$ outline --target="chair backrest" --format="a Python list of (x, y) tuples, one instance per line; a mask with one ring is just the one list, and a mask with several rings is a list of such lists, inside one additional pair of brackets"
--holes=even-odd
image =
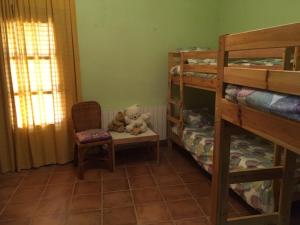
[(90, 129), (96, 129), (101, 128), (101, 108), (99, 104), (97, 102), (93, 101), (89, 101), (87, 102), (83, 102), (77, 103), (72, 106), (72, 117), (73, 125), (75, 132), (78, 132)]

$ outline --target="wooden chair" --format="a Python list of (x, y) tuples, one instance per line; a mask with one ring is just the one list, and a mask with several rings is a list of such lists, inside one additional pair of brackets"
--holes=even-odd
[(101, 108), (98, 103), (93, 101), (87, 102), (82, 102), (72, 105), (72, 117), (74, 133), (75, 144), (74, 151), (74, 162), (75, 166), (78, 166), (78, 177), (83, 180), (84, 166), (87, 161), (88, 161), (86, 157), (87, 150), (94, 147), (101, 147), (107, 144), (107, 152), (106, 156), (102, 157), (94, 157), (90, 159), (95, 159), (107, 161), (110, 168), (113, 172), (114, 157), (112, 141), (111, 135), (106, 131), (101, 128)]

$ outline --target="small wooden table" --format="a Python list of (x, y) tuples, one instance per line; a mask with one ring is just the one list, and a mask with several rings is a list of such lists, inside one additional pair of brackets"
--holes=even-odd
[(128, 133), (126, 133), (110, 132), (110, 133), (112, 137), (112, 142), (113, 166), (113, 170), (115, 170), (115, 149), (117, 146), (134, 144), (141, 143), (154, 143), (156, 144), (156, 148), (154, 148), (154, 151), (156, 151), (156, 157), (157, 163), (159, 163), (160, 157), (159, 139), (159, 135), (153, 131), (149, 129), (146, 132), (138, 135), (132, 135)]

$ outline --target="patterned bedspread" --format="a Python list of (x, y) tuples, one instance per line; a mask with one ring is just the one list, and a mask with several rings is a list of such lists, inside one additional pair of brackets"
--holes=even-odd
[[(184, 112), (185, 126), (183, 134), (183, 142), (186, 150), (190, 152), (195, 159), (204, 169), (210, 173), (212, 173), (213, 154), (214, 142), (214, 127), (206, 121), (212, 121), (202, 114), (200, 117), (195, 116), (200, 113), (197, 113), (190, 110)], [(230, 170), (241, 170), (251, 168), (262, 168), (271, 167), (273, 164), (273, 144), (254, 135), (238, 135), (236, 136), (232, 136), (231, 142), (230, 163)], [(259, 181), (257, 182), (236, 184), (232, 184), (231, 188), (245, 200), (250, 205), (257, 210), (265, 212), (272, 212), (274, 208), (274, 198), (273, 194), (272, 181)], [(195, 125), (197, 120), (200, 122), (198, 127)], [(173, 132), (177, 132), (176, 127), (173, 127)], [(300, 187), (299, 186), (297, 191), (300, 191)], [(205, 122), (201, 122), (200, 120), (204, 120)]]
[(291, 119), (295, 120), (300, 121), (300, 97), (298, 96), (287, 95), (279, 93), (271, 92), (243, 87), (232, 85), (227, 85), (225, 92), (226, 93), (225, 98), (229, 100), (234, 102), (238, 102), (260, 110), (269, 112)]

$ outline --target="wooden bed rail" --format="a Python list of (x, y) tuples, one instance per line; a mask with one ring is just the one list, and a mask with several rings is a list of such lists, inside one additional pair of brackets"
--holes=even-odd
[(217, 57), (218, 52), (217, 51), (209, 50), (207, 51), (195, 51), (183, 52), (181, 53), (183, 58), (183, 60), (192, 59), (216, 59)]
[(266, 139), (295, 152), (295, 153), (300, 154), (300, 137), (299, 139), (300, 123), (295, 121), (294, 121), (278, 116), (265, 112), (261, 111), (242, 105), (232, 103), (225, 99), (221, 100), (222, 119), (230, 122), (235, 125), (243, 128)]
[(249, 50), (233, 51), (229, 52), (229, 58), (232, 59), (247, 59), (266, 58), (283, 58), (284, 56), (285, 48), (276, 48), (272, 49), (259, 49)]
[(224, 82), (227, 83), (239, 85), (249, 87), (262, 89), (270, 91), (296, 95), (300, 95), (300, 72), (293, 71), (275, 70), (262, 69), (242, 68), (238, 68), (224, 67)]
[(271, 28), (252, 31), (229, 35), (226, 36), (225, 41), (225, 46), (224, 51), (235, 51), (255, 49), (279, 48), (284, 48), (292, 46), (300, 46), (300, 23), (292, 24), (281, 26)]

